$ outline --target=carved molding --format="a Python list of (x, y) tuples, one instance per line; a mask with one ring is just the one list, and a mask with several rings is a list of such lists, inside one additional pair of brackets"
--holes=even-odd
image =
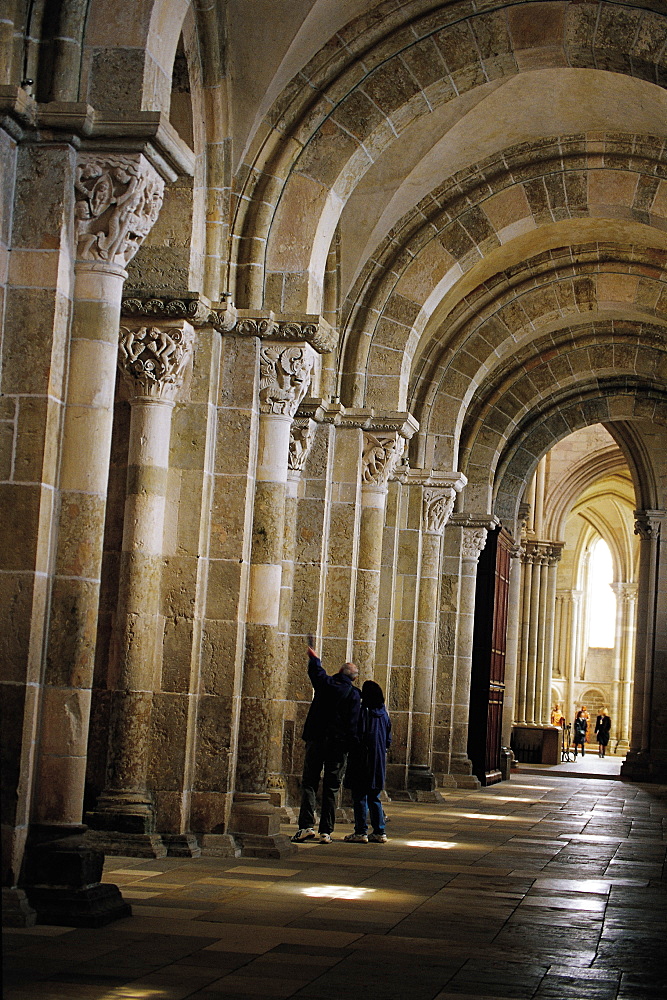
[(109, 155), (80, 153), (78, 158), (75, 180), (75, 234), (77, 259), (124, 266), (132, 259), (157, 219), (163, 200), (164, 182), (157, 172), (141, 154), (127, 155)]
[(223, 301), (213, 304), (205, 297), (199, 293), (186, 292), (179, 295), (146, 295), (131, 292), (122, 299), (122, 316), (137, 317), (146, 317), (154, 319), (185, 319), (194, 326), (211, 326), (222, 333), (230, 332), (236, 324), (237, 311), (229, 296), (225, 296)]
[(294, 416), (299, 405), (306, 394), (310, 381), (314, 358), (310, 349), (306, 346), (297, 346), (283, 347), (272, 344), (262, 348), (260, 354), (260, 411), (265, 414)]
[(174, 400), (182, 384), (186, 368), (192, 355), (194, 340), (194, 330), (190, 324), (185, 322), (179, 325), (163, 326), (120, 327), (118, 366), (135, 397)]
[(485, 546), (487, 534), (487, 529), (483, 527), (464, 527), (462, 534), (462, 558), (465, 559), (477, 561), (481, 552)]
[(304, 341), (309, 344), (319, 353), (329, 353), (336, 348), (338, 341), (337, 331), (325, 320), (317, 315), (293, 316), (277, 315), (270, 311), (259, 313), (249, 310), (241, 310), (234, 331), (236, 335), (257, 337), (261, 339), (282, 340), (295, 342)]
[(453, 488), (444, 488), (440, 489), (428, 488), (424, 490), (423, 505), (423, 513), (424, 531), (428, 533), (441, 534), (453, 511), (457, 491)]
[(303, 420), (296, 418), (291, 427), (288, 460), (288, 469), (293, 472), (302, 472), (313, 442), (316, 423), (312, 419)]
[(378, 434), (368, 431), (364, 431), (364, 435), (362, 459), (362, 481), (365, 486), (386, 487), (387, 483), (402, 455), (405, 445), (405, 439), (397, 433), (389, 434)]

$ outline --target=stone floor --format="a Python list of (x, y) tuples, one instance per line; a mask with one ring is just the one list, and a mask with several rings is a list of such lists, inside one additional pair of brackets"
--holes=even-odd
[(121, 884), (135, 915), (97, 931), (50, 927), (5, 931), (5, 1000), (145, 1000), (285, 998), (308, 1000), (357, 1000), (361, 993), (376, 1000), (446, 1000), (550, 998), (557, 1000), (656, 1000), (667, 997), (667, 904), (665, 854), (667, 839), (667, 786), (634, 785), (604, 777), (583, 778), (519, 772), (511, 780), (482, 791), (447, 791), (439, 804), (390, 804), (387, 845), (342, 843), (349, 826), (338, 827), (332, 845), (303, 845), (296, 856), (276, 862), (244, 859), (108, 859), (106, 879)]

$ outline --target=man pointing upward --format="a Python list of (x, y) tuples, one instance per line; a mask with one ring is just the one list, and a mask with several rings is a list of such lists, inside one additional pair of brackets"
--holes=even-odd
[(302, 737), (306, 744), (302, 781), (302, 797), (297, 832), (291, 839), (297, 843), (314, 839), (316, 834), (313, 828), (318, 785), (322, 776), (322, 803), (319, 826), (320, 843), (330, 843), (335, 821), (335, 798), (341, 782), (349, 749), (356, 742), (360, 707), (360, 693), (353, 683), (359, 675), (355, 663), (345, 662), (336, 674), (330, 676), (325, 671), (313, 647), (308, 645), (308, 674), (314, 689), (314, 695), (305, 721)]

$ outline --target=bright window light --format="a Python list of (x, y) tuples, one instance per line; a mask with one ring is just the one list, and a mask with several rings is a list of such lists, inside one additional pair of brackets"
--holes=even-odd
[(358, 887), (334, 885), (327, 885), (325, 886), (313, 886), (301, 890), (306, 896), (318, 898), (343, 899), (357, 899), (375, 891), (374, 889)]
[(405, 842), (407, 846), (415, 847), (434, 848), (447, 849), (456, 847), (458, 843), (452, 842), (445, 842), (433, 840), (414, 840)]
[(610, 585), (613, 581), (613, 566), (611, 552), (606, 542), (601, 537), (592, 545), (589, 568), (588, 594), (590, 618), (589, 647), (604, 648), (613, 648), (615, 642), (616, 598)]

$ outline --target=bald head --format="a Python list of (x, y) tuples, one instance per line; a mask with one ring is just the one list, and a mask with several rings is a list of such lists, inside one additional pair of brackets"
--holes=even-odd
[(357, 679), (359, 673), (358, 668), (354, 663), (350, 662), (345, 662), (341, 667), (339, 673), (344, 674), (342, 675), (349, 677), (353, 681)]

